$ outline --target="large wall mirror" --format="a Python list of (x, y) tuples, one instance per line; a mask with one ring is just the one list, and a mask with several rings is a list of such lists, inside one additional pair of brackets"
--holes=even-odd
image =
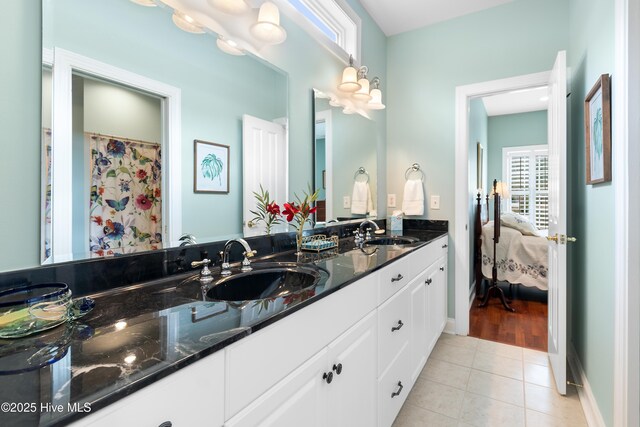
[(346, 114), (343, 107), (335, 107), (331, 105), (331, 96), (317, 89), (313, 89), (314, 115), (313, 121), (314, 131), (313, 143), (314, 163), (314, 187), (320, 189), (316, 218), (317, 224), (376, 216), (377, 166), (376, 129), (374, 121), (357, 114)]
[(160, 7), (144, 7), (128, 0), (89, 2), (81, 0), (43, 1), (43, 189), (43, 212), (41, 259), (54, 262), (135, 252), (177, 246), (182, 233), (189, 233), (199, 243), (241, 236), (243, 232), (243, 158), (252, 154), (243, 152), (243, 123), (250, 118), (253, 126), (274, 125), (287, 135), (288, 79), (286, 73), (255, 57), (229, 55), (216, 48), (216, 35), (187, 33), (172, 23), (172, 9), (159, 3)]

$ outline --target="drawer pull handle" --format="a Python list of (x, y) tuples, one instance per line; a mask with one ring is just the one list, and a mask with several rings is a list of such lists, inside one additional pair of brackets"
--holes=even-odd
[(394, 332), (401, 329), (404, 325), (404, 324), (400, 319), (398, 322), (398, 326), (393, 327), (392, 326), (391, 331)]
[(336, 375), (340, 375), (343, 367), (341, 363), (336, 364), (338, 365), (334, 364), (332, 369), (336, 372)]
[(332, 382), (333, 378), (333, 372), (325, 372), (322, 378), (329, 384)]
[(430, 278), (426, 280), (425, 283), (425, 284), (430, 285), (432, 282), (432, 278)]
[(442, 266), (438, 269), (441, 271), (444, 271), (444, 266)]
[(162, 423), (158, 426), (161, 427), (172, 427), (172, 422), (170, 421), (166, 421)]
[(392, 393), (391, 396), (391, 398), (393, 398), (400, 395), (401, 391), (403, 390), (403, 386), (401, 382), (402, 381), (398, 381), (398, 387), (399, 387), (397, 391)]
[(447, 244), (443, 244), (442, 248), (446, 248), (449, 246)]
[(391, 277), (391, 282), (395, 282), (400, 281), (404, 278), (403, 277), (401, 274), (398, 274), (396, 277), (392, 278)]

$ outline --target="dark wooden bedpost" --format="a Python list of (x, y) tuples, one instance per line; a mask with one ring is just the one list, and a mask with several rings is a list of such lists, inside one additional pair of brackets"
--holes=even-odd
[(497, 293), (505, 309), (514, 312), (516, 310), (507, 304), (504, 293), (497, 283), (497, 272), (496, 251), (500, 236), (500, 195), (497, 191), (497, 181), (495, 178), (493, 182), (494, 204), (494, 231), (493, 254), (493, 262), (491, 283), (486, 292), (480, 305), (478, 306), (483, 307), (487, 305), (491, 293)]
[(482, 272), (482, 220), (482, 196), (479, 192), (476, 199), (477, 203), (475, 218), (474, 241), (475, 246), (474, 251), (475, 271), (475, 286), (476, 296), (478, 299), (482, 299), (481, 290), (482, 292), (482, 283), (484, 279)]

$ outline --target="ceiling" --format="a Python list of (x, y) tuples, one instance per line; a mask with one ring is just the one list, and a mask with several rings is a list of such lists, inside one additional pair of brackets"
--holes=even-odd
[(539, 88), (520, 90), (497, 95), (487, 96), (482, 98), (486, 111), (488, 116), (495, 116), (502, 115), (546, 110), (548, 105), (548, 89), (546, 86)]
[(507, 3), (514, 0), (359, 0), (386, 35), (389, 36), (412, 30), (461, 16)]

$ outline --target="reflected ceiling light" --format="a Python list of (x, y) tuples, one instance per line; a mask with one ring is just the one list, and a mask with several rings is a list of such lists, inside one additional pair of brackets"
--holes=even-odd
[(130, 354), (124, 358), (124, 362), (130, 365), (131, 364), (136, 360), (136, 355), (132, 354)]
[(349, 60), (349, 64), (343, 71), (342, 80), (338, 87), (341, 91), (348, 92), (355, 92), (362, 88), (358, 81), (358, 71), (353, 65), (353, 58), (350, 54)]
[(173, 14), (172, 19), (175, 25), (182, 30), (191, 33), (197, 34), (201, 34), (205, 32), (204, 30), (192, 17), (177, 10), (175, 10)]
[(242, 14), (247, 12), (250, 8), (248, 4), (243, 0), (208, 0), (209, 4), (220, 11), (226, 13), (236, 15)]
[(358, 71), (359, 78), (357, 83), (362, 87), (360, 89), (353, 93), (352, 97), (358, 100), (367, 102), (373, 97), (369, 93), (370, 83), (366, 76), (368, 69), (366, 66), (362, 66)]
[(122, 330), (127, 327), (127, 322), (124, 321), (120, 321), (116, 323), (115, 322), (115, 326), (114, 324), (116, 330)]
[(387, 108), (382, 102), (382, 93), (379, 88), (380, 80), (377, 76), (371, 81), (373, 88), (370, 93), (371, 99), (367, 105), (368, 108), (374, 110), (381, 110)]
[(151, 7), (155, 7), (158, 5), (153, 1), (155, 0), (131, 0), (132, 2), (142, 6)]
[(232, 55), (239, 56), (245, 55), (244, 51), (238, 47), (238, 44), (234, 41), (229, 39), (225, 39), (221, 37), (217, 37), (216, 44), (219, 49), (225, 53)]
[(276, 5), (269, 1), (267, 1), (260, 6), (258, 17), (258, 21), (251, 26), (251, 33), (258, 39), (270, 44), (278, 44), (283, 42), (287, 36), (286, 30), (280, 26), (280, 20), (279, 11)]

